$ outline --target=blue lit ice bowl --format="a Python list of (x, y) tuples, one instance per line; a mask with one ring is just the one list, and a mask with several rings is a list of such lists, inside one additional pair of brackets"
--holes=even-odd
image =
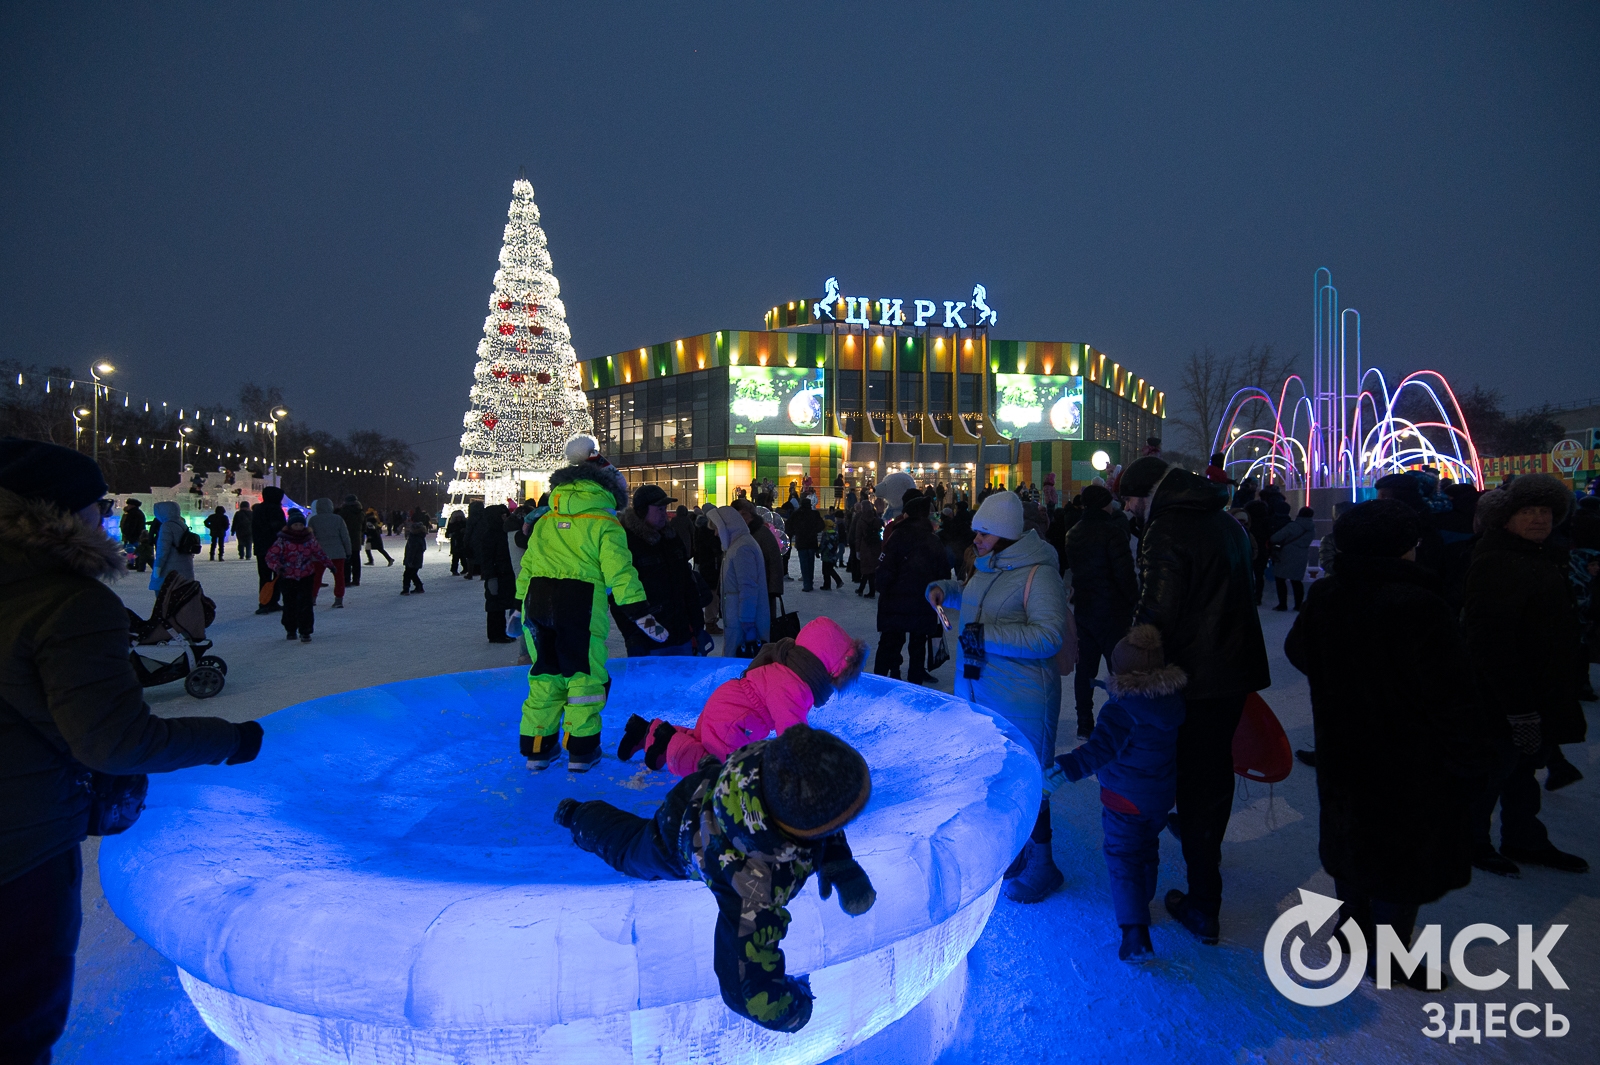
[[(812, 724), (835, 731), (861, 749), (874, 773), (873, 799), (849, 831), (854, 852), (877, 886), (877, 906), (857, 919), (817, 895), (814, 879), (789, 907), (794, 918), (784, 945), (790, 973), (809, 973), (817, 1001), (810, 1025), (793, 1036), (767, 1031), (729, 1012), (720, 1000), (711, 956), (716, 905), (700, 883), (631, 881), (575, 847), (551, 819), (559, 797), (601, 798), (645, 814), (660, 801), (672, 778), (608, 758), (589, 774), (529, 773), (515, 747), (526, 669), (510, 668), (407, 681), (315, 700), (272, 715), (261, 757), (249, 766), (204, 768), (153, 779), (148, 808), (133, 831), (104, 840), (100, 860), (104, 892), (118, 916), (179, 968), (182, 983), (207, 1024), (246, 1063), (355, 1063), (359, 1065), (562, 1062), (819, 1062), (856, 1046), (912, 1010), (960, 968), (993, 908), (1003, 870), (1033, 826), (1041, 786), (1037, 762), (1006, 723), (951, 696), (870, 676), (813, 714)], [(616, 662), (604, 746), (614, 752), (623, 719), (635, 711), (689, 724), (712, 689), (746, 665), (740, 661), (675, 658)]]

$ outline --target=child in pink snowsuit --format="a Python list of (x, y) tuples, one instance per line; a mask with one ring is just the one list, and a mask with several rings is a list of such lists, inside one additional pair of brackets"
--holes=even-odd
[(635, 714), (630, 717), (616, 756), (624, 762), (643, 747), (648, 769), (666, 769), (680, 778), (693, 773), (707, 754), (724, 763), (733, 751), (807, 721), (810, 709), (826, 702), (835, 691), (847, 687), (859, 673), (865, 656), (866, 642), (853, 639), (835, 622), (823, 616), (808, 623), (796, 638), (766, 643), (741, 676), (723, 683), (711, 694), (692, 729), (674, 726), (660, 719), (649, 721)]

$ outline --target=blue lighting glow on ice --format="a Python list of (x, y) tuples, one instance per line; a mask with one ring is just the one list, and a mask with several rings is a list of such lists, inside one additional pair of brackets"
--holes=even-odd
[[(811, 716), (861, 749), (874, 771), (872, 802), (850, 830), (851, 845), (879, 892), (875, 909), (853, 920), (809, 886), (789, 907), (794, 918), (785, 945), (790, 972), (810, 973), (817, 1000), (811, 1024), (794, 1036), (770, 1032), (733, 1015), (721, 1003), (711, 962), (715, 904), (702, 884), (631, 881), (575, 847), (550, 816), (560, 797), (601, 798), (645, 814), (663, 798), (672, 778), (608, 758), (589, 774), (528, 773), (515, 745), (527, 670), (514, 668), (409, 681), (315, 700), (270, 716), (261, 758), (247, 766), (206, 768), (153, 778), (148, 809), (133, 831), (104, 840), (99, 858), (105, 895), (119, 917), (179, 968), (184, 986), (207, 1024), (248, 1063), (635, 1062), (819, 1062), (859, 1045), (940, 988), (941, 1002), (964, 977), (963, 961), (991, 913), (1003, 869), (1028, 837), (1041, 793), (1038, 763), (1007, 724), (948, 695), (870, 677)], [(710, 691), (746, 664), (717, 658), (616, 661), (603, 742), (613, 752), (627, 714), (636, 711), (690, 724)]]

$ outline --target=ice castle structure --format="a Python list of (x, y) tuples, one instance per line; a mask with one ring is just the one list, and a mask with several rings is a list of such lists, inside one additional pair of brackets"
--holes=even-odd
[[(911, 1025), (965, 976), (965, 958), (993, 909), (1003, 871), (1034, 825), (1041, 785), (1037, 759), (1005, 721), (949, 695), (869, 676), (812, 713), (812, 724), (834, 731), (862, 750), (874, 774), (872, 801), (849, 830), (852, 848), (877, 888), (875, 908), (855, 919), (818, 896), (814, 879), (790, 905), (793, 922), (783, 944), (791, 973), (809, 973), (817, 1003), (808, 1027), (792, 1035), (770, 1032), (731, 1013), (720, 1000), (711, 956), (716, 904), (701, 883), (631, 881), (577, 848), (551, 818), (559, 797), (601, 798), (645, 814), (664, 797), (672, 778), (607, 758), (590, 774), (529, 773), (515, 747), (526, 669), (513, 668), (419, 679), (322, 698), (271, 715), (261, 756), (247, 766), (204, 768), (152, 779), (148, 809), (132, 831), (103, 841), (99, 862), (105, 895), (120, 919), (172, 962), (205, 1023), (248, 1065), (295, 1062), (349, 1065), (657, 1062), (810, 1063), (917, 1038), (869, 1038), (902, 1018)], [(612, 752), (630, 710), (689, 724), (712, 689), (747, 665), (739, 660), (676, 658), (615, 661), (603, 743)]]

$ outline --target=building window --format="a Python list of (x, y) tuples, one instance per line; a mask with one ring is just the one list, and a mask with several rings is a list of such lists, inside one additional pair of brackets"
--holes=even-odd
[(840, 411), (859, 411), (861, 407), (861, 377), (858, 371), (845, 370), (836, 373), (836, 405)]
[(867, 411), (877, 413), (890, 411), (890, 374), (886, 371), (867, 371)]
[(928, 395), (927, 408), (930, 413), (941, 414), (948, 414), (951, 410), (950, 397), (950, 377), (945, 374), (931, 374), (928, 378)]
[(979, 374), (959, 374), (958, 383), (958, 409), (965, 414), (980, 413), (979, 402)]

